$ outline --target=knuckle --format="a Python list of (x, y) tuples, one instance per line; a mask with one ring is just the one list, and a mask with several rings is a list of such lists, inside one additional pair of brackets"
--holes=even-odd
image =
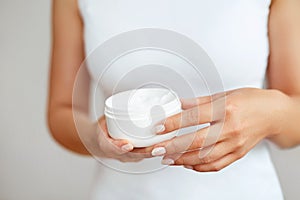
[(174, 139), (173, 141), (168, 144), (170, 145), (167, 145), (167, 147), (168, 151), (166, 151), (170, 154), (175, 153), (180, 153), (181, 151), (180, 144), (181, 144), (179, 140)]
[(196, 107), (194, 111), (194, 119), (193, 117), (194, 121), (193, 119), (194, 124), (198, 124), (201, 123), (201, 116), (203, 116), (199, 113), (201, 113), (200, 110), (201, 112), (200, 107)]
[(186, 164), (186, 159), (182, 156), (178, 158), (175, 163), (180, 165), (185, 164)]
[(243, 132), (243, 127), (242, 123), (238, 120), (237, 119), (234, 123), (230, 123), (229, 128), (230, 129), (229, 132), (229, 136), (236, 138), (239, 138), (241, 135), (242, 130)]
[(238, 109), (238, 107), (233, 101), (229, 99), (230, 100), (226, 100), (226, 105), (225, 109), (226, 115), (227, 117), (231, 117)]
[(202, 134), (201, 136), (201, 134), (197, 132), (197, 133), (194, 134), (193, 137), (190, 147), (191, 145), (191, 148), (196, 149), (201, 148), (203, 144), (204, 139)]
[(165, 128), (167, 132), (174, 130), (176, 127), (175, 117), (169, 117), (171, 118), (167, 118), (164, 123)]
[(190, 110), (187, 112), (187, 119), (190, 123), (191, 122), (195, 123), (199, 121), (198, 117), (199, 118), (198, 110), (199, 109), (195, 108)]
[(212, 157), (208, 155), (208, 156), (205, 157), (200, 159), (200, 162), (203, 164), (207, 164), (211, 162), (212, 161)]
[(238, 150), (243, 148), (244, 144), (243, 140), (242, 139), (238, 139), (238, 141), (236, 143), (236, 149)]
[(193, 149), (200, 148), (202, 145), (202, 141), (198, 140), (199, 139), (194, 139), (194, 141), (193, 141), (191, 146)]
[(236, 158), (239, 159), (243, 158), (244, 157), (246, 153), (243, 151), (237, 151), (236, 154)]
[(234, 132), (236, 132), (238, 134), (240, 134), (241, 133), (243, 129), (243, 125), (241, 121), (239, 120), (235, 122), (233, 127), (235, 128), (233, 128)]

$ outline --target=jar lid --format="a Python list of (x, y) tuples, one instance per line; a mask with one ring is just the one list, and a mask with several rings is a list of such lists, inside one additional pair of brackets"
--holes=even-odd
[(108, 98), (105, 102), (105, 114), (114, 115), (112, 116), (120, 118), (129, 116), (135, 118), (142, 118), (149, 117), (149, 112), (153, 116), (166, 115), (164, 114), (170, 113), (181, 108), (181, 104), (179, 98), (175, 92), (171, 90), (163, 88), (143, 88), (139, 89), (130, 90), (126, 91), (115, 94)]

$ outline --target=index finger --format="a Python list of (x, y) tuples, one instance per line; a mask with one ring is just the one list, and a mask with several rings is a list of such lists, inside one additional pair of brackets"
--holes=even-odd
[(209, 103), (217, 99), (221, 98), (234, 92), (236, 90), (231, 90), (233, 91), (222, 92), (211, 95), (198, 97), (196, 98), (187, 98), (181, 99), (182, 109), (185, 110), (195, 107), (199, 105)]
[(212, 122), (212, 107), (211, 102), (203, 104), (202, 104), (192, 108), (184, 111), (180, 113), (167, 118), (161, 123), (157, 125), (155, 129), (157, 134), (163, 134), (177, 130), (183, 128)]

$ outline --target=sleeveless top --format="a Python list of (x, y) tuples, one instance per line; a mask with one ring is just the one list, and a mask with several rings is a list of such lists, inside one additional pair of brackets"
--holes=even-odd
[[(190, 38), (202, 47), (214, 62), (226, 90), (244, 87), (251, 87), (262, 88), (264, 81), (269, 52), (268, 39), (268, 21), (270, 0), (233, 0), (229, 1), (213, 0), (89, 0), (77, 0), (84, 24), (85, 55), (91, 54), (97, 47), (118, 34), (143, 28), (155, 28), (175, 31)], [(91, 199), (96, 200), (117, 200), (121, 199), (125, 200), (182, 199), (194, 200), (198, 199), (265, 200), (269, 199), (276, 200), (283, 199), (278, 179), (269, 155), (266, 141), (262, 141), (244, 157), (219, 172), (209, 173), (200, 173), (180, 167), (169, 167), (150, 173), (135, 174), (121, 172), (103, 165), (99, 165), (91, 192)], [(98, 61), (94, 60), (87, 65), (94, 83), (91, 88), (104, 91), (108, 94), (113, 91), (111, 85), (115, 84), (122, 75), (113, 69), (108, 76), (109, 81), (103, 82), (101, 88), (97, 88), (96, 83), (101, 71)], [(146, 166), (151, 168), (151, 161), (136, 163), (124, 163), (107, 159), (104, 163), (115, 166), (123, 171), (132, 171), (142, 169)], [(152, 75), (140, 73), (122, 83), (122, 89), (130, 89), (141, 82), (141, 79), (147, 78)], [(98, 103), (104, 101), (104, 96), (99, 95)], [(162, 72), (162, 77), (173, 76)]]

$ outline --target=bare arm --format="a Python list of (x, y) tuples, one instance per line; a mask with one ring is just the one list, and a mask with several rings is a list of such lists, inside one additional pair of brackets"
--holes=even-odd
[[(87, 69), (80, 66), (84, 58), (83, 26), (78, 9), (77, 0), (53, 0), (53, 32), (52, 55), (52, 59), (50, 77), (49, 100), (48, 105), (48, 122), (51, 133), (56, 141), (68, 149), (79, 154), (88, 155), (92, 154), (98, 157), (103, 157), (116, 159), (125, 162), (135, 162), (150, 156), (149, 154), (134, 154), (130, 152), (134, 146), (127, 141), (114, 139), (109, 136), (107, 131), (105, 117), (103, 116), (94, 122), (90, 120), (88, 116), (89, 100), (90, 78)], [(87, 146), (88, 150), (84, 147)]]
[[(53, 22), (52, 55), (50, 77), (49, 99), (48, 106), (48, 122), (50, 130), (54, 138), (61, 144), (72, 151), (82, 154), (88, 154), (77, 133), (73, 118), (72, 109), (72, 92), (76, 74), (79, 69), (80, 65), (84, 58), (82, 31), (83, 25), (79, 14), (76, 0), (54, 0), (53, 3), (52, 24)], [(78, 102), (74, 107), (80, 109), (82, 113), (82, 124), (86, 124), (87, 129), (90, 129), (92, 123), (88, 120), (87, 114), (88, 110), (88, 105), (89, 77), (87, 72), (81, 74), (84, 74), (86, 81), (81, 91), (82, 95), (82, 102)]]
[(279, 134), (270, 139), (278, 145), (285, 148), (294, 146), (300, 143), (300, 131), (299, 127), (300, 117), (300, 45), (300, 0), (273, 0), (271, 8), (269, 27), (270, 51), (270, 55), (268, 72), (269, 88), (278, 90), (282, 92), (281, 96), (285, 96), (286, 101), (282, 101), (282, 104), (277, 106), (282, 106), (282, 122)]

